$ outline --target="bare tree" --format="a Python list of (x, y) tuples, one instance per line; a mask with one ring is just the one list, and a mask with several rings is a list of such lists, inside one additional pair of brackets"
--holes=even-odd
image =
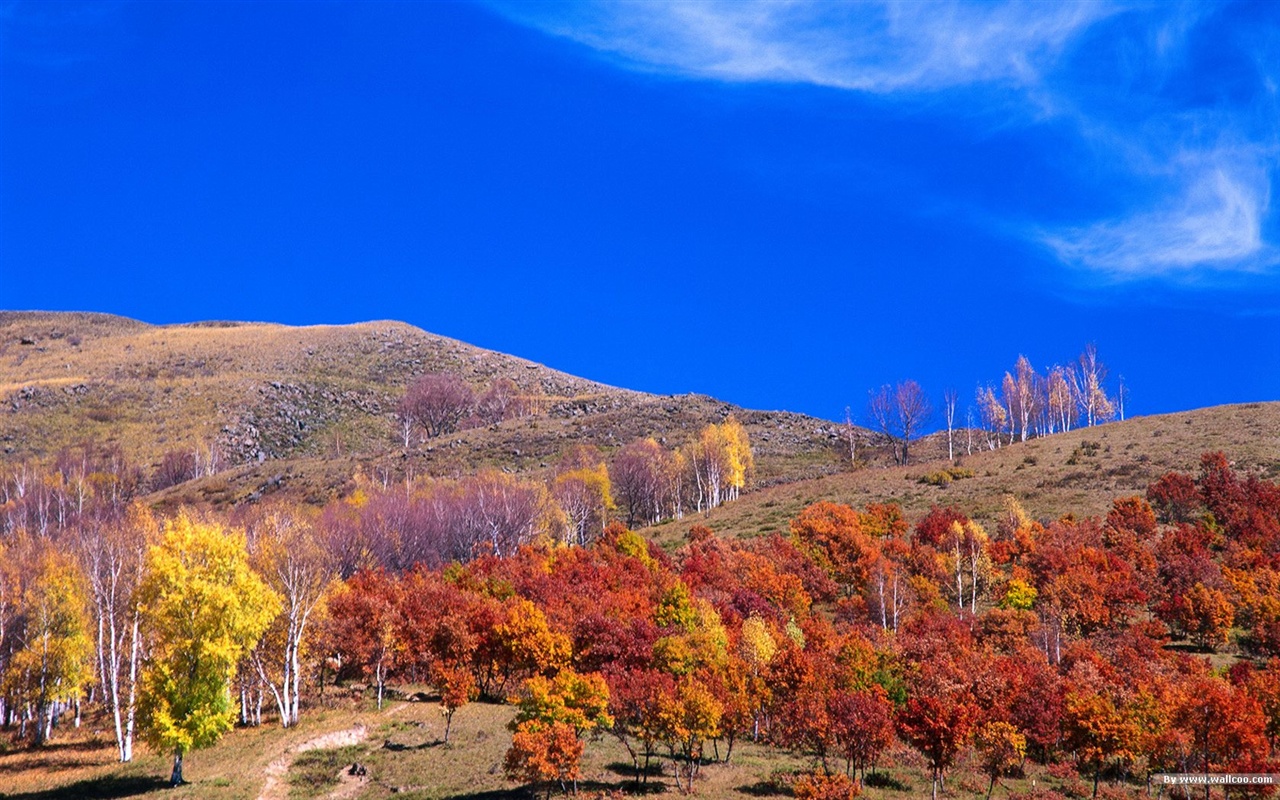
[(510, 378), (500, 377), (493, 382), (485, 392), (476, 400), (476, 414), (486, 424), (494, 424), (507, 419), (525, 416), (528, 412), (528, 404), (521, 397), (519, 388)]
[[(252, 553), (255, 566), (268, 584), (280, 594), (284, 601), (283, 609), (274, 624), (278, 636), (268, 636), (255, 652), (255, 664), (262, 679), (274, 696), (283, 726), (297, 725), (300, 712), (301, 660), (308, 625), (330, 581), (337, 572), (332, 553), (319, 545), (308, 520), (290, 509), (280, 508), (267, 512), (250, 527)], [(280, 647), (264, 647), (269, 642)]]
[(913, 380), (908, 380), (896, 386), (895, 397), (900, 431), (902, 438), (902, 464), (910, 463), (908, 449), (912, 438), (917, 436), (932, 414), (932, 408), (922, 388)]
[(958, 392), (952, 388), (948, 388), (943, 392), (944, 406), (944, 410), (947, 428), (948, 446), (948, 456), (949, 460), (954, 460), (954, 446), (953, 435), (955, 418), (958, 400)]
[(850, 408), (846, 407), (845, 419), (842, 428), (849, 450), (851, 467), (857, 468), (857, 429), (853, 422)]
[(471, 388), (458, 376), (452, 373), (432, 373), (422, 377), (408, 388), (398, 407), (398, 412), (407, 448), (413, 426), (422, 426), (430, 438), (453, 432), (458, 429), (459, 424), (471, 414), (475, 407), (475, 395)]
[(1075, 374), (1076, 383), (1074, 387), (1077, 401), (1088, 426), (1092, 426), (1115, 417), (1115, 408), (1112, 400), (1106, 393), (1103, 385), (1107, 375), (1107, 369), (1098, 358), (1096, 345), (1089, 342), (1078, 359), (1078, 370)]
[(125, 518), (114, 522), (89, 525), (82, 528), (78, 549), (89, 585), (97, 631), (96, 643), (98, 675), (111, 715), (120, 762), (132, 761), (136, 723), (137, 687), (142, 651), (140, 632), (141, 609), (138, 601), (137, 590), (143, 576), (147, 546), (158, 536), (158, 525), (148, 510), (141, 505), (131, 508)]
[(462, 480), (459, 485), (458, 500), (459, 520), (455, 521), (453, 528), (464, 533), (472, 556), (491, 554), (500, 557), (512, 554), (521, 546), (534, 540), (548, 515), (548, 494), (541, 485), (522, 481), (511, 475), (495, 470), (486, 470)]
[(895, 461), (900, 462), (897, 439), (894, 435), (895, 429), (895, 420), (893, 406), (893, 392), (889, 384), (884, 384), (880, 389), (870, 393), (868, 401), (868, 415), (875, 428), (892, 444)]
[(911, 440), (917, 436), (931, 414), (932, 409), (924, 392), (915, 380), (906, 380), (893, 387), (885, 385), (871, 395), (869, 402), (869, 412), (872, 419), (880, 430), (892, 443), (896, 460), (902, 465), (909, 464), (909, 449)]
[[(618, 497), (627, 507), (628, 525), (649, 524), (657, 521), (656, 509), (661, 506), (663, 480), (662, 479), (664, 454), (661, 448), (653, 438), (635, 440), (622, 448), (615, 454), (609, 468), (610, 478)], [(702, 510), (702, 496), (710, 490), (705, 486), (706, 470), (701, 461), (695, 460), (694, 467), (699, 483), (699, 510)], [(692, 447), (689, 452), (697, 459), (702, 459)]]
[(401, 401), (397, 408), (396, 415), (403, 443), (403, 447), (407, 450), (412, 442), (412, 436), (418, 424), (412, 408), (408, 402), (408, 394)]

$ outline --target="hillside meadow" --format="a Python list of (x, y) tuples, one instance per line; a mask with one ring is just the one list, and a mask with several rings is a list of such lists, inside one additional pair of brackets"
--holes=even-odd
[(106, 315), (0, 314), (0, 767), (0, 797), (530, 797), (560, 794), (847, 798), (1149, 796), (1161, 772), (1280, 772), (1280, 403), (1242, 404), (1058, 430), (1048, 421), (995, 428), (954, 430), (951, 460), (945, 431), (913, 439), (907, 465), (890, 435), (782, 412), (747, 411), (704, 396), (661, 397), (607, 387), (391, 322), (302, 328), (244, 323), (152, 326)]

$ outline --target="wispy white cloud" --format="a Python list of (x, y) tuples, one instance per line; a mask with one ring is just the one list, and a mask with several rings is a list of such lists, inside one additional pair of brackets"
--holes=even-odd
[[(1149, 8), (1128, 19), (1146, 30), (1127, 43), (1125, 74), (1112, 75), (1121, 109), (1129, 105), (1127, 90), (1149, 93), (1131, 98), (1136, 112), (1103, 110), (1089, 88), (1076, 85), (1057, 68), (1099, 23), (1133, 10), (1111, 0), (1073, 3), (882, 0), (848, 3), (777, 0), (534, 3), (488, 0), (491, 7), (515, 21), (592, 48), (633, 69), (719, 81), (803, 83), (880, 95), (941, 93), (963, 87), (991, 85), (1013, 90), (1034, 112), (1021, 120), (1066, 120), (1100, 156), (1098, 167), (1115, 171), (1124, 183), (1142, 182), (1149, 190), (1109, 218), (1048, 227), (1042, 223), (1000, 225), (1044, 246), (1062, 263), (1119, 281), (1152, 277), (1174, 282), (1203, 281), (1215, 275), (1264, 271), (1280, 265), (1275, 249), (1266, 239), (1272, 177), (1279, 152), (1275, 123), (1256, 124), (1257, 109), (1219, 108), (1213, 116), (1188, 114), (1158, 98), (1162, 77), (1142, 83), (1143, 72), (1178, 63), (1187, 40), (1212, 12), (1192, 4)], [(1261, 61), (1258, 72), (1274, 109), (1276, 84)]]
[(1180, 154), (1171, 165), (1178, 177), (1170, 181), (1176, 188), (1157, 208), (1141, 210), (1120, 218), (1041, 234), (1042, 241), (1065, 263), (1105, 273), (1116, 279), (1147, 277), (1185, 278), (1192, 273), (1263, 271), (1278, 264), (1277, 252), (1263, 238), (1263, 223), (1270, 209), (1270, 176), (1267, 164), (1274, 160), (1275, 150), (1254, 145)]
[(527, 3), (494, 2), (489, 5), (512, 19), (624, 59), (632, 66), (694, 77), (733, 81), (795, 82), (877, 93), (938, 89), (981, 82), (1032, 83), (1073, 37), (1117, 8), (1110, 3), (985, 3), (884, 1), (856, 3), (758, 2)]

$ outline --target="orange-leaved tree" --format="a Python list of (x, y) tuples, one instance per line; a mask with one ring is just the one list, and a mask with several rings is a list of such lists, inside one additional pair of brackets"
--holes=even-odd
[(583, 675), (565, 667), (552, 678), (536, 675), (527, 680), (519, 704), (519, 712), (512, 724), (514, 730), (513, 743), (505, 758), (505, 770), (510, 780), (528, 783), (548, 783), (548, 796), (551, 782), (558, 781), (563, 789), (572, 787), (575, 792), (583, 746), (581, 736), (590, 731), (611, 726), (613, 721), (608, 712), (609, 692), (606, 682), (599, 674)]

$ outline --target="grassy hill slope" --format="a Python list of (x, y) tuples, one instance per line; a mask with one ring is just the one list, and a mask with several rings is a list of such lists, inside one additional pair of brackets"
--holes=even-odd
[[(1054, 518), (1070, 512), (1080, 516), (1105, 514), (1114, 498), (1144, 493), (1148, 484), (1169, 470), (1196, 473), (1201, 453), (1222, 450), (1244, 471), (1255, 471), (1274, 480), (1280, 473), (1280, 401), (1215, 407), (1180, 413), (1141, 417), (1008, 445), (993, 451), (977, 450), (956, 460), (974, 475), (939, 487), (920, 480), (944, 468), (947, 462), (936, 460), (903, 467), (871, 467), (760, 490), (720, 508), (704, 518), (669, 522), (646, 531), (660, 540), (672, 544), (696, 521), (726, 535), (750, 536), (788, 530), (788, 523), (805, 505), (821, 499), (861, 506), (869, 502), (898, 502), (913, 520), (935, 505), (952, 506), (986, 523), (995, 520), (1005, 494), (1013, 494), (1034, 518)], [(936, 435), (920, 452), (937, 453), (940, 444)], [(945, 436), (940, 447), (945, 457)]]
[[(1280, 403), (1255, 403), (1134, 419), (961, 456), (957, 461), (974, 475), (939, 488), (919, 481), (945, 464), (945, 436), (937, 433), (913, 444), (914, 466), (888, 467), (884, 452), (866, 448), (869, 432), (860, 432), (871, 465), (850, 472), (842, 429), (833, 422), (785, 412), (750, 411), (701, 395), (660, 396), (611, 387), (395, 322), (296, 327), (275, 324), (218, 322), (157, 326), (115, 316), (79, 313), (0, 312), (0, 469), (25, 461), (50, 461), (60, 449), (88, 440), (117, 445), (129, 459), (153, 472), (167, 451), (213, 446), (222, 455), (223, 471), (158, 492), (151, 500), (165, 506), (194, 502), (225, 505), (275, 491), (318, 503), (346, 490), (355, 471), (395, 479), (407, 474), (459, 475), (485, 466), (521, 472), (541, 472), (575, 444), (594, 444), (608, 451), (640, 436), (654, 436), (669, 447), (689, 440), (703, 426), (733, 413), (747, 426), (757, 456), (755, 490), (702, 520), (720, 531), (749, 536), (781, 529), (805, 504), (821, 498), (853, 503), (896, 501), (915, 516), (934, 504), (953, 505), (981, 519), (995, 515), (1004, 494), (1015, 494), (1034, 516), (1103, 513), (1114, 497), (1138, 492), (1167, 469), (1194, 471), (1201, 452), (1222, 449), (1244, 467), (1280, 474)], [(510, 379), (538, 413), (402, 447), (393, 411), (406, 386), (424, 373), (454, 371), (479, 390), (498, 378)], [(694, 519), (687, 517), (651, 531), (667, 541), (682, 535)]]
[[(839, 431), (833, 423), (792, 413), (747, 411), (702, 395), (658, 396), (607, 386), (395, 322), (296, 327), (275, 324), (218, 322), (157, 326), (110, 315), (77, 313), (0, 312), (0, 464), (50, 460), (62, 449), (89, 440), (119, 446), (126, 456), (152, 473), (168, 451), (213, 447), (220, 455), (226, 471), (164, 491), (161, 502), (232, 502), (266, 491), (287, 491), (316, 503), (340, 491), (357, 468), (369, 474), (458, 474), (486, 466), (519, 471), (542, 469), (575, 443), (593, 444), (608, 449), (650, 434), (671, 447), (693, 437), (700, 427), (736, 412), (756, 444), (759, 483), (766, 485), (830, 473), (842, 468)], [(536, 414), (402, 448), (393, 411), (406, 386), (421, 374), (454, 371), (479, 390), (501, 377), (511, 380)]]

